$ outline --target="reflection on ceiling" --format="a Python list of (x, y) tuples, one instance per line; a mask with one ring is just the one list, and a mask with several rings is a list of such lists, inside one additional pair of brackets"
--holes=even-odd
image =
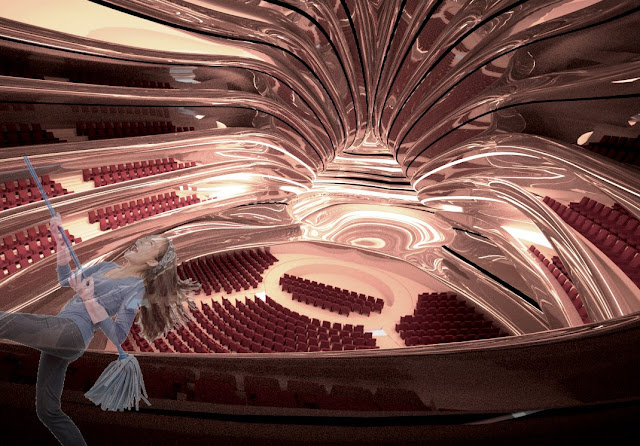
[[(194, 256), (204, 249), (195, 234), (223, 225), (222, 235), (208, 247), (311, 240), (356, 247), (402, 259), (429, 272), (445, 285), (472, 295), (481, 292), (463, 279), (464, 267), (450, 268), (458, 261), (439, 249), (461, 238), (452, 227), (483, 235), (524, 278), (535, 276), (536, 267), (526, 250), (531, 242), (558, 254), (572, 274), (593, 321), (640, 310), (640, 291), (600, 254), (541, 201), (546, 195), (567, 203), (589, 196), (607, 205), (618, 203), (640, 217), (640, 179), (637, 168), (584, 149), (607, 135), (637, 139), (640, 87), (640, 8), (634, 0), (461, 1), (457, 0), (410, 1), (398, 0), (286, 1), (62, 0), (28, 0), (2, 6), (0, 28), (4, 57), (20, 60), (24, 69), (44, 72), (42, 78), (0, 76), (0, 93), (10, 103), (31, 103), (44, 128), (74, 127), (80, 113), (104, 110), (112, 115), (159, 113), (190, 132), (114, 140), (85, 141), (72, 135), (49, 151), (35, 146), (2, 149), (2, 163), (8, 173), (23, 170), (21, 155), (28, 154), (39, 168), (64, 175), (113, 157), (123, 161), (176, 155), (197, 165), (127, 186), (115, 185), (101, 191), (87, 191), (58, 202), (61, 214), (78, 216), (90, 206), (105, 205), (115, 196), (127, 201), (140, 194), (154, 194), (171, 185), (198, 192), (206, 201), (190, 210), (157, 217), (156, 221), (87, 241), (87, 253), (106, 255), (142, 232), (160, 227), (172, 233), (186, 256)], [(2, 218), (7, 231), (45, 219), (43, 210), (34, 205), (34, 212), (15, 211)], [(169, 88), (97, 84), (88, 80), (100, 75), (140, 77)], [(555, 290), (545, 281), (531, 285), (536, 299)], [(573, 324), (558, 311), (550, 325), (559, 326)], [(563, 304), (551, 298), (546, 308)]]

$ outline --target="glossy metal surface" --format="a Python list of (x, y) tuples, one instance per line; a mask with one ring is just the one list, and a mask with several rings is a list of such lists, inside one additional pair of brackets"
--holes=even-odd
[[(70, 174), (113, 157), (123, 162), (162, 156), (197, 161), (197, 167), (55, 198), (52, 202), (63, 215), (79, 219), (88, 209), (186, 184), (212, 199), (191, 208), (165, 214), (85, 241), (78, 251), (85, 259), (114, 255), (140, 234), (152, 231), (170, 233), (183, 259), (218, 250), (299, 240), (317, 241), (362, 249), (410, 262), (480, 305), (511, 333), (527, 333), (577, 324), (571, 310), (507, 226), (541, 234), (571, 272), (592, 320), (605, 320), (640, 310), (640, 291), (619, 270), (540, 202), (545, 194), (570, 202), (586, 195), (607, 203), (618, 202), (640, 217), (640, 183), (635, 169), (578, 149), (567, 136), (601, 124), (599, 113), (582, 114), (581, 123), (562, 120), (566, 133), (535, 121), (552, 104), (562, 104), (564, 110), (584, 108), (587, 100), (607, 107), (606, 125), (626, 126), (638, 94), (638, 2), (631, 0), (458, 1), (342, 1), (113, 0), (89, 2), (105, 14), (104, 22), (85, 29), (77, 23), (63, 23), (65, 7), (53, 8), (48, 16), (0, 18), (2, 48), (55, 67), (72, 60), (80, 70), (102, 65), (126, 72), (139, 69), (150, 75), (171, 76), (176, 87), (170, 90), (122, 87), (0, 76), (0, 96), (4, 103), (35, 103), (35, 118), (55, 118), (58, 107), (80, 104), (111, 106), (158, 106), (199, 110), (206, 116), (197, 132), (114, 140), (69, 143), (1, 149), (2, 179), (18, 178), (22, 173), (21, 156), (27, 154), (40, 173)], [(455, 225), (483, 235), (502, 266), (499, 275), (520, 274), (516, 282), (529, 284), (531, 297), (542, 306), (542, 315), (486, 277), (481, 277), (440, 247), (453, 243), (464, 252), (466, 243), (451, 229)], [(11, 308), (54, 292), (54, 280), (40, 281), (35, 288), (21, 278), (41, 275), (53, 263), (44, 261), (0, 284), (11, 298), (2, 305)], [(44, 205), (34, 203), (0, 212), (3, 235), (46, 220)], [(607, 39), (617, 26), (628, 30), (622, 39)]]

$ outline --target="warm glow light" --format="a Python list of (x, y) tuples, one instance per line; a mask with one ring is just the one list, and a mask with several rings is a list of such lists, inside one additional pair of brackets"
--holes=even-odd
[(304, 191), (305, 189), (292, 186), (288, 185), (284, 185), (279, 187), (279, 189), (286, 192), (290, 192), (296, 194), (298, 194)]
[[(398, 164), (395, 160), (391, 159), (385, 159), (371, 158), (367, 157), (365, 162), (368, 164), (379, 164), (396, 165)], [(333, 159), (336, 161), (346, 162), (351, 161), (356, 161), (360, 162), (362, 161), (361, 157), (357, 158), (349, 158), (342, 156), (337, 156)]]
[(329, 192), (333, 192), (337, 194), (351, 195), (370, 196), (382, 199), (388, 199), (401, 200), (413, 202), (417, 202), (418, 198), (414, 196), (408, 195), (403, 195), (396, 193), (384, 192), (368, 190), (352, 189), (336, 186), (331, 187), (325, 187), (321, 190)]
[(480, 201), (484, 201), (501, 202), (501, 200), (486, 197), (474, 196), (444, 196), (440, 197), (432, 197), (421, 200), (421, 203), (424, 204), (428, 202), (448, 200), (455, 200)]
[(126, 46), (162, 51), (229, 56), (238, 56), (255, 60), (256, 55), (237, 46), (205, 39), (193, 34), (186, 32), (91, 2), (84, 0), (22, 0), (18, 2), (2, 1), (1, 17), (55, 31)]
[(593, 132), (594, 131), (590, 131), (583, 134), (577, 139), (577, 143), (578, 145), (582, 145), (586, 144), (590, 137), (592, 136)]
[(375, 237), (360, 237), (350, 241), (351, 244), (357, 246), (364, 248), (368, 248), (381, 249), (385, 247), (386, 245), (385, 241), (379, 238)]
[(446, 211), (459, 213), (463, 212), (463, 208), (459, 206), (451, 205), (448, 204), (444, 204), (441, 206), (442, 210)]
[(630, 83), (640, 80), (640, 76), (635, 78), (626, 79), (622, 80), (612, 81), (612, 83), (617, 84)]
[(440, 171), (459, 164), (466, 162), (471, 161), (482, 158), (486, 158), (498, 156), (514, 156), (534, 158), (538, 158), (538, 157), (531, 155), (524, 154), (516, 152), (493, 152), (489, 153), (478, 154), (462, 158), (445, 164), (423, 175), (414, 181), (414, 185), (434, 174)]
[(522, 244), (527, 247), (532, 243), (537, 245), (546, 247), (552, 250), (552, 246), (544, 235), (539, 231), (533, 231), (526, 229), (518, 228), (511, 226), (505, 225), (501, 227), (506, 231), (513, 237), (523, 242), (531, 242)]

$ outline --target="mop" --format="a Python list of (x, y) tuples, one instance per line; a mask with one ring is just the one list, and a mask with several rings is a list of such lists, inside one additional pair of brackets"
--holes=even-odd
[[(144, 400), (147, 405), (151, 405), (147, 398), (147, 394), (139, 364), (135, 357), (124, 352), (120, 345), (118, 345), (119, 358), (107, 366), (91, 389), (84, 395), (95, 404), (101, 406), (103, 410), (118, 411), (129, 410), (134, 406), (138, 412), (140, 399)], [(56, 215), (28, 157), (24, 156), (24, 160), (50, 212), (52, 217)], [(58, 229), (73, 259), (82, 276), (82, 267), (63, 228), (59, 225)]]

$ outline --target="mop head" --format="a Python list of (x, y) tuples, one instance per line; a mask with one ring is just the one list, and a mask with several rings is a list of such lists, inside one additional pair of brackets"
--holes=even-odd
[(118, 411), (128, 410), (135, 406), (137, 412), (139, 409), (139, 402), (142, 398), (147, 405), (151, 405), (147, 399), (147, 395), (140, 367), (136, 358), (132, 355), (126, 355), (123, 359), (118, 359), (109, 364), (99, 377), (94, 385), (85, 395), (90, 400), (95, 404), (101, 406), (103, 410)]

